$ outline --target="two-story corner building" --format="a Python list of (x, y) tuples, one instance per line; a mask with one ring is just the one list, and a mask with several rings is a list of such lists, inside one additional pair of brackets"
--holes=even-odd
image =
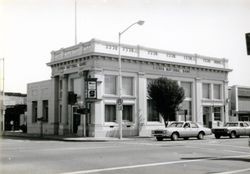
[(230, 120), (235, 121), (246, 121), (250, 122), (250, 87), (234, 85), (235, 86), (230, 87), (229, 94), (230, 104), (229, 108), (230, 108), (229, 114), (230, 116)]
[[(79, 44), (66, 48), (51, 52), (51, 60), (47, 65), (51, 67), (52, 71), (51, 80), (28, 84), (28, 133), (39, 133), (40, 129), (40, 125), (38, 118), (44, 117), (43, 126), (43, 133), (64, 135), (71, 134), (84, 135), (97, 137), (114, 136), (119, 136), (119, 131), (117, 117), (117, 110), (116, 106), (119, 86), (118, 79), (119, 72), (118, 59), (118, 44), (116, 43), (92, 39), (91, 41)], [(231, 70), (228, 67), (228, 59), (210, 57), (193, 54), (182, 53), (131, 45), (121, 44), (122, 70), (123, 126), (123, 136), (150, 136), (151, 130), (157, 127), (163, 127), (164, 123), (158, 113), (153, 110), (151, 101), (147, 96), (147, 86), (151, 81), (160, 77), (167, 77), (175, 80), (184, 88), (186, 97), (182, 105), (182, 109), (187, 111), (184, 119), (184, 112), (178, 112), (176, 120), (182, 120), (186, 119), (201, 123), (208, 127), (215, 127), (227, 121), (228, 121), (228, 74)], [(77, 103), (73, 105), (69, 105), (69, 92), (71, 91), (77, 94)], [(79, 115), (76, 111), (79, 106), (89, 109), (90, 113)], [(88, 99), (89, 92), (87, 88), (94, 88), (96, 83), (96, 93), (91, 94), (97, 99)], [(92, 86), (87, 85), (89, 79), (96, 79)]]

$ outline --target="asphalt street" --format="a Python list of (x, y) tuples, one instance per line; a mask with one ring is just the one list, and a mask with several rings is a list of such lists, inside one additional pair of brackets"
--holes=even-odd
[(248, 147), (248, 137), (233, 139), (225, 138), (216, 140), (212, 136), (203, 140), (196, 139), (173, 141), (168, 140), (159, 142), (152, 138), (137, 138), (118, 141), (96, 142), (74, 142), (39, 140), (17, 139), (10, 139), (6, 138), (0, 140), (0, 174), (78, 174), (91, 173), (114, 174), (150, 174), (154, 173), (161, 174), (177, 174), (181, 173), (190, 174), (229, 174), (233, 173), (242, 174), (250, 174), (250, 147)]

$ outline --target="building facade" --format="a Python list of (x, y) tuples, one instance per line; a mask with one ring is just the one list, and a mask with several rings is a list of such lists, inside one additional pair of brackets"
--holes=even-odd
[[(47, 65), (51, 67), (52, 71), (52, 78), (47, 81), (28, 84), (28, 133), (39, 133), (39, 122), (37, 118), (43, 117), (45, 121), (43, 123), (43, 132), (49, 134), (57, 134), (61, 135), (76, 134), (80, 136), (87, 136), (102, 137), (109, 136), (116, 137), (119, 133), (117, 119), (117, 110), (116, 106), (119, 86), (118, 79), (118, 44), (116, 43), (92, 39), (91, 41), (55, 51), (51, 51), (51, 60)], [(150, 136), (152, 129), (164, 126), (163, 120), (153, 109), (151, 100), (147, 96), (147, 86), (151, 81), (160, 77), (166, 77), (175, 80), (184, 88), (186, 97), (177, 116), (176, 120), (190, 120), (198, 122), (208, 127), (213, 127), (220, 126), (229, 119), (228, 114), (228, 74), (231, 70), (228, 67), (228, 59), (210, 57), (193, 54), (182, 53), (131, 45), (121, 44), (122, 68), (123, 129), (123, 136)], [(77, 95), (77, 102), (71, 106), (69, 99), (69, 92)], [(79, 114), (76, 112), (78, 108), (87, 108), (85, 114)], [(93, 89), (95, 93), (91, 93), (89, 89)], [(185, 116), (183, 110), (187, 110)]]
[(26, 126), (26, 117), (25, 113), (27, 110), (27, 95), (25, 94), (9, 92), (5, 92), (4, 95), (4, 110), (5, 108), (4, 117), (4, 130), (6, 131), (15, 130), (19, 130), (23, 127), (20, 127), (24, 125)]
[(230, 103), (230, 108), (229, 115), (231, 116), (230, 119), (230, 120), (235, 121), (246, 121), (250, 122), (250, 87), (243, 86), (239, 86), (235, 85), (236, 86), (232, 86), (229, 91)]

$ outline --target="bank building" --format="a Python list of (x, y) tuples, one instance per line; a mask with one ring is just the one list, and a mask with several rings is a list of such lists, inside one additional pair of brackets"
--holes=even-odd
[[(48, 135), (71, 135), (95, 137), (119, 137), (119, 125), (117, 119), (117, 107), (119, 83), (118, 82), (119, 71), (118, 60), (118, 43), (93, 39), (89, 41), (55, 51), (51, 51), (51, 60), (47, 65), (51, 67), (51, 79), (45, 81), (30, 83), (27, 86), (27, 130), (29, 134), (38, 134), (42, 133)], [(123, 136), (150, 136), (152, 129), (164, 127), (163, 119), (160, 116), (152, 107), (152, 102), (147, 96), (147, 86), (151, 81), (160, 77), (166, 77), (177, 81), (179, 85), (183, 87), (185, 91), (185, 99), (181, 105), (181, 109), (177, 113), (176, 120), (192, 120), (210, 128), (220, 126), (229, 120), (228, 109), (228, 73), (232, 70), (228, 68), (228, 60), (224, 58), (219, 58), (157, 49), (136, 45), (121, 44), (121, 48), (122, 100), (123, 113), (122, 132)]]

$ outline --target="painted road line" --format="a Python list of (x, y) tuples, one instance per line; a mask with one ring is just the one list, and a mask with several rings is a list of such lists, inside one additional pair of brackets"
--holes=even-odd
[[(208, 150), (213, 151), (216, 149), (212, 148), (207, 148), (197, 147), (191, 146), (187, 146), (185, 147), (191, 148), (203, 150)], [(224, 150), (222, 151), (228, 152), (239, 153), (247, 155), (250, 154), (250, 153), (242, 151), (228, 150)]]
[(155, 163), (151, 163), (138, 165), (124, 166), (108, 168), (98, 169), (85, 170), (72, 172), (62, 173), (60, 174), (81, 174), (94, 173), (99, 172), (110, 171), (126, 169), (140, 168), (145, 167), (151, 167), (164, 165), (175, 164), (182, 163), (186, 163), (200, 161), (204, 161), (204, 159), (199, 159), (197, 160), (189, 160), (173, 161), (167, 162)]
[(213, 174), (232, 174), (245, 172), (250, 171), (250, 168), (246, 168), (246, 169), (237, 170), (224, 172), (216, 173)]
[(167, 162), (151, 163), (135, 165), (126, 166), (114, 167), (108, 168), (96, 169), (84, 170), (72, 172), (68, 172), (62, 173), (60, 174), (82, 174), (95, 173), (100, 172), (111, 171), (127, 169), (141, 168), (146, 167), (152, 167), (166, 165), (176, 164), (183, 163), (188, 163), (204, 161), (219, 159), (230, 158), (248, 157), (250, 157), (250, 155), (241, 155), (239, 156), (228, 156), (218, 157), (214, 157), (203, 159), (185, 160), (171, 161)]
[[(58, 151), (73, 150), (71, 151), (80, 150), (89, 150), (102, 149), (115, 148), (119, 148), (119, 146), (100, 146), (98, 147), (57, 147), (53, 148), (41, 149), (35, 149), (37, 151)], [(19, 149), (13, 148), (9, 148), (3, 149), (6, 151), (11, 151), (15, 150), (24, 151), (34, 151), (34, 149), (35, 148), (29, 148), (23, 147), (25, 148), (17, 148)]]
[(250, 153), (241, 151), (228, 150), (223, 150), (227, 152), (239, 153), (246, 154), (250, 154)]

